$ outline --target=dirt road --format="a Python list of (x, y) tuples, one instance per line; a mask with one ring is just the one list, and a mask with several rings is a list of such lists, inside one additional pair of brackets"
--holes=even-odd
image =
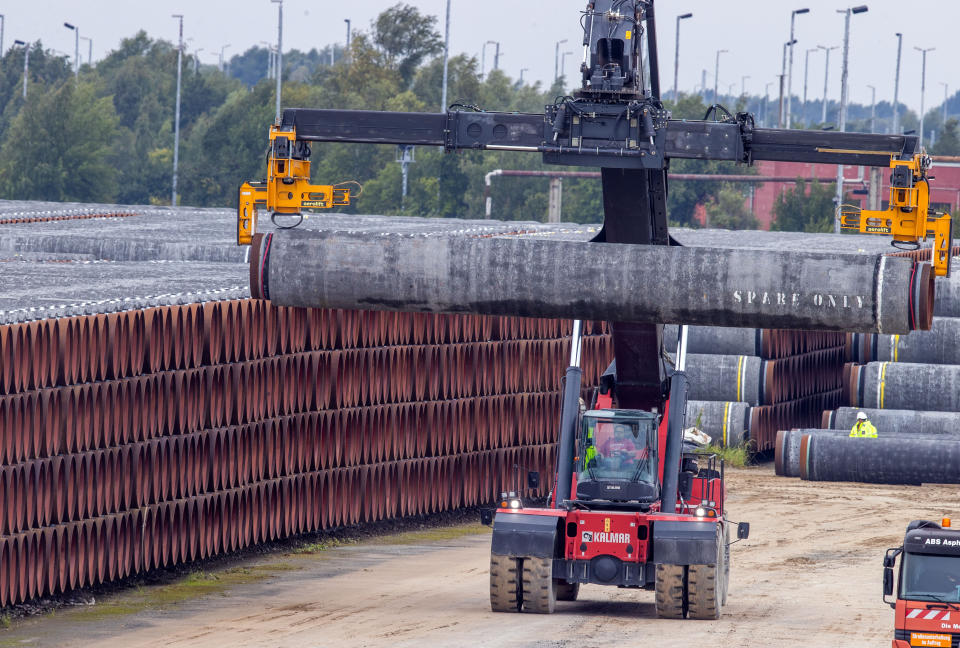
[(227, 648), (272, 647), (461, 646), (501, 647), (620, 646), (790, 646), (825, 647), (890, 646), (893, 612), (881, 602), (881, 559), (885, 548), (898, 544), (909, 520), (960, 513), (957, 487), (904, 487), (809, 483), (775, 477), (769, 465), (758, 468), (728, 471), (731, 519), (752, 522), (751, 539), (733, 545), (730, 600), (719, 621), (668, 621), (655, 617), (652, 592), (586, 586), (578, 603), (561, 603), (553, 616), (492, 614), (487, 599), (489, 534), (483, 527), (474, 526), (403, 534), (323, 550), (274, 555), (217, 572), (194, 575), (177, 584), (120, 593), (86, 607), (20, 621), (0, 633), (0, 646), (83, 646), (136, 648), (154, 646)]

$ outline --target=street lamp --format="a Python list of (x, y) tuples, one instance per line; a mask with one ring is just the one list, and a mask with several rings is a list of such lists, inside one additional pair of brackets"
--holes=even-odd
[[(780, 76), (779, 74), (780, 84), (780, 96), (778, 112), (778, 128), (784, 128), (785, 110), (784, 94), (785, 92), (785, 85), (787, 70), (787, 51), (796, 42), (796, 40), (785, 42), (783, 50), (782, 71)], [(790, 127), (788, 123), (786, 127)]]
[(713, 104), (717, 104), (718, 100), (718, 90), (719, 68), (720, 56), (724, 53), (728, 53), (728, 50), (723, 49), (717, 51), (716, 55), (715, 70), (715, 80), (713, 98)]
[(676, 21), (676, 32), (675, 55), (674, 86), (674, 101), (677, 102), (679, 94), (678, 84), (679, 64), (680, 21), (686, 19), (693, 17), (693, 13), (686, 13), (677, 16)]
[(765, 97), (762, 114), (761, 121), (765, 126), (769, 127), (769, 123), (767, 121), (767, 116), (769, 101), (769, 90), (771, 85), (773, 85), (773, 81), (765, 84)]
[(25, 52), (24, 71), (22, 95), (24, 100), (26, 100), (27, 94), (27, 89), (29, 66), (29, 46), (26, 42), (19, 40), (15, 40), (14, 45), (17, 46), (22, 46)]
[(351, 40), (352, 35), (351, 30), (351, 19), (343, 19), (346, 24), (346, 56), (348, 60), (350, 56)]
[(808, 74), (809, 70), (809, 57), (811, 53), (818, 51), (818, 48), (811, 48), (806, 50), (805, 55), (804, 78), (803, 105), (803, 110), (805, 110), (808, 97), (808, 82), (809, 78)]
[(949, 95), (949, 87), (948, 83), (940, 82), (940, 83), (944, 88), (944, 101), (942, 109), (942, 124), (945, 125), (947, 120), (948, 114), (947, 107)]
[(524, 78), (524, 73), (530, 69), (528, 68), (521, 68), (520, 74), (519, 83), (522, 87), (523, 84)]
[(915, 46), (914, 49), (922, 53), (922, 58), (921, 96), (920, 121), (920, 129), (919, 133), (920, 139), (919, 143), (922, 149), (924, 138), (925, 99), (926, 57), (927, 59), (927, 53), (934, 50), (936, 48), (926, 48), (926, 49)]
[(449, 52), (450, 32), (451, 10), (451, 0), (447, 0), (446, 9), (445, 34), (444, 45), (443, 72), (441, 103), (441, 112), (446, 112), (448, 107), (447, 101), (448, 91), (449, 65)]
[(80, 40), (84, 40), (88, 42), (88, 65), (92, 65), (92, 44), (93, 42), (92, 38), (86, 37), (80, 37)]
[(265, 46), (268, 52), (268, 65), (266, 77), (268, 80), (273, 79), (274, 71), (274, 48), (272, 44), (265, 41), (260, 41), (260, 44)]
[[(279, 126), (282, 116), (281, 104), (282, 88), (282, 75), (283, 71), (282, 58), (283, 11), (283, 0), (271, 0), (271, 2), (278, 5), (278, 32), (277, 51), (276, 66), (277, 70), (276, 79), (277, 83), (276, 88), (276, 124)], [(348, 35), (349, 33), (349, 21), (348, 23)]]
[[(559, 69), (560, 49), (560, 45), (568, 42), (568, 39), (562, 39), (564, 40), (557, 41), (555, 45), (555, 83), (559, 78)], [(489, 43), (493, 41), (488, 41)]]
[(872, 92), (871, 109), (870, 128), (870, 132), (872, 133), (876, 132), (875, 124), (876, 118), (876, 87), (872, 85), (866, 85)]
[(219, 65), (221, 73), (225, 73), (225, 57), (224, 59), (226, 49), (230, 48), (232, 44), (227, 44), (220, 47), (219, 60)]
[(204, 51), (204, 48), (199, 48), (194, 51), (194, 70), (195, 76), (199, 71), (199, 56), (200, 52)]
[(832, 50), (839, 49), (839, 46), (827, 47), (818, 44), (818, 49), (824, 50), (826, 55), (825, 65), (824, 88), (822, 107), (822, 114), (821, 123), (825, 125), (827, 117), (827, 110), (829, 75), (829, 67), (830, 53)]
[[(837, 11), (845, 15), (844, 41), (843, 48), (843, 60), (841, 78), (841, 94), (839, 124), (839, 132), (846, 132), (846, 116), (848, 97), (849, 38), (850, 32), (850, 21), (852, 15), (867, 12), (868, 8), (865, 4)], [(844, 182), (843, 165), (838, 165), (837, 178), (837, 192), (835, 200), (836, 212), (834, 227), (834, 232), (840, 234), (840, 223), (839, 214), (843, 199), (843, 186)]]
[(896, 68), (895, 75), (895, 82), (893, 106), (893, 134), (899, 134), (899, 112), (898, 108), (899, 98), (899, 88), (902, 46), (902, 42), (903, 36), (901, 32), (896, 34), (898, 40)]
[(177, 191), (178, 177), (179, 143), (180, 124), (181, 96), (182, 58), (184, 44), (183, 41), (183, 15), (175, 14), (171, 16), (179, 21), (179, 36), (177, 52), (177, 74), (176, 97), (175, 120), (175, 132), (171, 206), (176, 207), (178, 203), (178, 196)]
[(485, 75), (486, 49), (487, 45), (497, 45), (499, 48), (499, 44), (495, 41), (489, 40), (483, 44), (482, 49), (481, 75), (481, 79), (485, 79)]
[(572, 55), (574, 53), (571, 51), (564, 51), (561, 56), (561, 78), (565, 78), (565, 60), (568, 55)]
[(789, 66), (787, 72), (787, 92), (786, 115), (786, 123), (788, 128), (790, 127), (792, 115), (792, 71), (794, 56), (794, 49), (793, 45), (797, 42), (794, 29), (796, 16), (809, 13), (809, 8), (804, 8), (791, 11), (790, 47), (789, 58)]
[(74, 31), (75, 35), (75, 78), (77, 78), (79, 73), (79, 28), (67, 22), (63, 22), (64, 26), (70, 30)]
[(742, 80), (741, 93), (742, 96), (746, 96), (746, 81), (752, 78), (748, 75), (744, 75), (746, 76), (742, 76)]
[(4, 52), (3, 45), (3, 41), (5, 21), (5, 16), (2, 14), (0, 14), (0, 56), (1, 58)]

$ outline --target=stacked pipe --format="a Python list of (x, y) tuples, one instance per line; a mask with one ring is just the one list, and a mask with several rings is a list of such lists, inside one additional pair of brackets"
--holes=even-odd
[[(498, 317), (405, 314), (275, 307), (261, 301), (239, 300), (0, 325), (0, 607), (306, 532), (487, 503), (502, 489), (520, 490), (526, 470), (538, 470), (544, 478), (539, 494), (550, 488), (562, 373), (566, 363), (569, 322)], [(594, 385), (611, 357), (610, 341), (601, 325), (586, 325), (584, 381)]]
[[(748, 442), (755, 451), (773, 449), (776, 431), (784, 428), (814, 425), (823, 410), (840, 404), (844, 335), (839, 333), (758, 329), (732, 329), (705, 327), (688, 327), (688, 374), (691, 378), (691, 399), (687, 408), (687, 424), (696, 425), (722, 445), (737, 445)], [(665, 343), (670, 349), (677, 341), (677, 326), (667, 326), (664, 335)]]
[[(932, 326), (929, 331), (916, 331), (908, 335), (865, 333), (848, 333), (845, 348), (847, 363), (843, 371), (844, 401), (853, 406), (823, 411), (820, 429), (785, 429), (778, 433), (775, 454), (777, 474), (813, 480), (851, 481), (916, 484), (923, 483), (957, 483), (960, 479), (960, 358), (957, 352), (960, 334), (960, 282), (956, 276), (949, 279), (938, 279)], [(860, 412), (864, 412), (878, 431), (878, 438), (848, 438)], [(919, 260), (928, 251), (912, 252)]]

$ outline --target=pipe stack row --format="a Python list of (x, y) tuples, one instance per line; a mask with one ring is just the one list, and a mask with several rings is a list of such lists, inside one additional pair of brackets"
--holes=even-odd
[[(844, 400), (851, 406), (823, 411), (819, 429), (785, 429), (778, 433), (775, 452), (777, 474), (815, 480), (918, 484), (925, 483), (960, 483), (960, 315), (960, 275), (937, 280), (932, 329), (903, 335), (853, 333), (847, 335), (843, 376)], [(878, 430), (877, 439), (848, 438), (861, 410)]]
[[(569, 353), (570, 322), (487, 316), (394, 313), (276, 307), (258, 300), (233, 300), (0, 325), (0, 607), (231, 551), (269, 540), (343, 526), (493, 502), (501, 490), (524, 490), (526, 470), (538, 470), (543, 478), (539, 496), (551, 488), (562, 376)], [(613, 355), (605, 325), (586, 324), (583, 356), (584, 384), (595, 385)]]
[[(747, 442), (755, 452), (773, 448), (776, 431), (785, 427), (814, 425), (824, 409), (835, 407), (840, 403), (844, 334), (838, 333), (757, 329), (740, 329), (692, 326), (688, 328), (688, 345), (687, 372), (690, 378), (690, 399), (687, 406), (687, 425), (699, 427), (721, 445), (739, 445)], [(678, 327), (667, 326), (663, 337), (668, 348), (675, 348)]]

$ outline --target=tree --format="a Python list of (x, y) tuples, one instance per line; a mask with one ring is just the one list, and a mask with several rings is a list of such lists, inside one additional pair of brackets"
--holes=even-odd
[(824, 184), (816, 181), (808, 184), (806, 180), (798, 177), (795, 187), (784, 192), (778, 197), (774, 207), (774, 219), (770, 228), (777, 231), (824, 232), (833, 232), (835, 213), (834, 198), (836, 190), (836, 184)]
[(94, 83), (77, 83), (71, 80), (52, 93), (35, 92), (28, 95), (27, 104), (14, 120), (0, 149), (0, 195), (6, 198), (86, 202), (113, 202), (117, 193), (117, 175), (113, 144), (117, 135), (118, 120), (109, 97), (99, 97)]
[(756, 230), (759, 224), (756, 218), (748, 209), (746, 205), (746, 197), (741, 190), (724, 186), (705, 206), (708, 227), (715, 228), (737, 230)]
[(408, 4), (400, 3), (381, 13), (373, 23), (373, 41), (395, 65), (402, 79), (404, 88), (409, 87), (420, 64), (428, 57), (443, 52), (443, 41), (435, 28), (437, 20), (436, 16), (426, 16), (420, 13), (418, 9)]
[(949, 118), (938, 137), (935, 145), (932, 150), (933, 155), (954, 156), (960, 155), (960, 122), (955, 118)]

